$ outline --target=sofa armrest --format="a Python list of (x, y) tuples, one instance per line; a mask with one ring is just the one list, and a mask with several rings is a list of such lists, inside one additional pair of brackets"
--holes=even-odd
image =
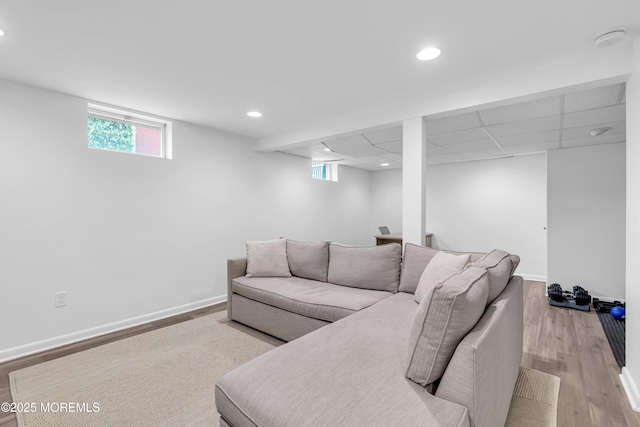
[(232, 284), (233, 280), (239, 277), (245, 276), (246, 272), (247, 262), (247, 257), (241, 257), (239, 258), (233, 258), (227, 260), (227, 283), (228, 287), (227, 302), (227, 317), (231, 319), (232, 310), (232, 306), (231, 302), (232, 296)]
[(436, 396), (461, 404), (469, 409), (470, 425), (477, 427), (491, 427), (505, 423), (513, 391), (518, 375), (523, 349), (523, 278), (514, 275), (505, 289), (487, 309), (477, 325), (465, 337), (457, 347), (436, 391)]

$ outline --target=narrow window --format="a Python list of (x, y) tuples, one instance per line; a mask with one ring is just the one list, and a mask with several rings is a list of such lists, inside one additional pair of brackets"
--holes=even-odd
[(90, 148), (171, 159), (171, 122), (157, 119), (130, 112), (109, 107), (105, 107), (89, 103), (88, 110), (88, 147)]
[(312, 178), (318, 179), (337, 182), (338, 181), (337, 172), (337, 164), (335, 163), (324, 162), (312, 160)]

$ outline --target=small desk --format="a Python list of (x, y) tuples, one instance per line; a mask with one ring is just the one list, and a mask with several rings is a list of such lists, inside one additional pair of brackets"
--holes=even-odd
[[(402, 233), (395, 234), (375, 235), (376, 241), (376, 245), (380, 245), (392, 243), (397, 243), (401, 245), (401, 247), (403, 243), (402, 238)], [(425, 243), (426, 247), (431, 247), (432, 233), (426, 233)]]

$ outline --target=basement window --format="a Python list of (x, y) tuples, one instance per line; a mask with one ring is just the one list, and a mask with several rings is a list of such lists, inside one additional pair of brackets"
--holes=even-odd
[(313, 160), (312, 163), (312, 177), (316, 179), (338, 182), (338, 178), (337, 169), (338, 165), (335, 163), (324, 162)]
[(119, 109), (92, 104), (88, 104), (88, 147), (95, 149), (171, 159), (171, 122)]

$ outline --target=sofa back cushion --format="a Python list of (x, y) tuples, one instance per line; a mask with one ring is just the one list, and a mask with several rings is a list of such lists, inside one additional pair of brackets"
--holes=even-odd
[[(415, 293), (421, 276), (430, 260), (441, 250), (416, 245), (408, 243), (405, 246), (399, 290), (401, 292)], [(516, 255), (510, 255), (511, 265), (510, 277), (512, 277), (521, 259)], [(487, 254), (481, 253), (470, 252), (471, 257), (470, 260), (472, 263), (480, 259)], [(448, 251), (443, 251), (452, 254), (463, 254), (462, 252)]]
[(401, 259), (401, 246), (396, 243), (377, 246), (351, 246), (331, 243), (329, 249), (329, 259), (328, 282), (335, 284), (359, 288), (397, 292), (399, 283)]
[(504, 290), (511, 276), (512, 264), (510, 256), (507, 252), (497, 249), (496, 249), (470, 265), (487, 269), (489, 280), (489, 294), (487, 302), (487, 307)]
[(247, 264), (246, 277), (291, 277), (286, 254), (286, 239), (278, 239), (266, 241), (246, 241), (247, 255)]
[(426, 294), (433, 288), (453, 275), (461, 272), (470, 263), (470, 254), (456, 255), (447, 253), (443, 251), (439, 251), (431, 260), (427, 265), (420, 278), (419, 283), (414, 296), (414, 300), (419, 304)]
[(444, 282), (431, 289), (419, 305), (415, 314), (409, 337), (408, 355), (409, 355), (406, 377), (423, 386), (431, 384), (442, 376), (457, 346), (464, 337), (475, 325), (483, 314), (489, 290), (487, 270), (477, 267), (469, 267), (460, 273), (452, 276)]
[(329, 242), (304, 242), (286, 239), (286, 253), (290, 270), (292, 275), (303, 278), (325, 282), (327, 281), (329, 258)]

